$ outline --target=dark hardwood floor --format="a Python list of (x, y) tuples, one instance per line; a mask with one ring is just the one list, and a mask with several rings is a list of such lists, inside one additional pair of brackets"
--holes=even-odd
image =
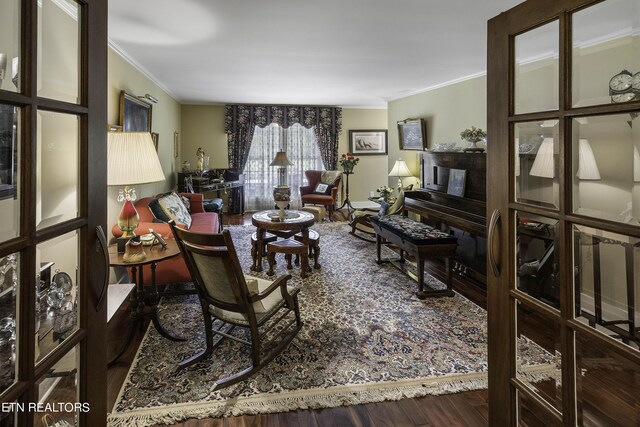
[[(283, 413), (234, 417), (219, 419), (188, 420), (175, 426), (192, 427), (203, 427), (224, 426), (231, 427), (254, 426), (316, 426), (320, 427), (337, 426), (377, 426), (381, 427), (404, 426), (486, 426), (488, 417), (487, 390), (480, 390), (453, 394), (401, 400), (316, 410), (301, 410)], [(112, 408), (145, 331), (140, 330), (135, 338), (134, 343), (114, 366), (108, 370), (108, 408)], [(459, 292), (486, 309), (486, 295), (482, 288), (457, 275), (454, 278), (454, 288)], [(114, 351), (125, 332), (129, 321), (126, 311), (128, 307), (123, 307), (109, 326), (109, 343), (110, 351)], [(251, 214), (245, 215), (225, 215), (225, 225), (251, 224)], [(428, 272), (444, 275), (442, 264), (435, 262), (429, 264)], [(344, 216), (337, 212), (333, 220), (345, 220)]]

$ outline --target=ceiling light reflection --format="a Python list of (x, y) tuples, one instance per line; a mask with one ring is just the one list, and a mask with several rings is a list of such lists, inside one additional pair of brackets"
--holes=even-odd
[(205, 40), (213, 34), (216, 27), (216, 20), (210, 10), (193, 0), (182, 0), (178, 8), (174, 1), (164, 0), (138, 0), (134, 2), (127, 0), (110, 0), (109, 5), (109, 39), (124, 46), (128, 43), (153, 46), (182, 45)]

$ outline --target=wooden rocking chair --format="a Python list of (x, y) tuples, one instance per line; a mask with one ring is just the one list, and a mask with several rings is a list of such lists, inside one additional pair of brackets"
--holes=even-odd
[[(201, 303), (205, 326), (206, 348), (201, 352), (179, 363), (177, 372), (200, 361), (211, 354), (225, 337), (251, 346), (252, 366), (223, 379), (218, 380), (214, 389), (220, 389), (231, 385), (250, 377), (266, 365), (288, 345), (302, 327), (297, 297), (298, 289), (286, 284), (292, 275), (279, 276), (274, 282), (263, 279), (244, 275), (241, 269), (230, 233), (226, 229), (220, 234), (209, 234), (193, 233), (177, 227), (174, 223), (170, 222), (173, 233), (193, 279)], [(250, 331), (250, 342), (229, 334), (236, 327), (244, 327)], [(220, 320), (222, 325), (217, 328), (212, 327), (215, 319)], [(272, 346), (266, 354), (261, 354), (270, 343)], [(272, 336), (265, 337), (270, 331)]]

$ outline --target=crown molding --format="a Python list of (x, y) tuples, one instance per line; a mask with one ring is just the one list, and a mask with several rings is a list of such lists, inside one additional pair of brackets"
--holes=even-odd
[(110, 48), (117, 54), (147, 78), (166, 93), (177, 102), (180, 104), (182, 104), (181, 100), (169, 89), (163, 84), (151, 73), (138, 63), (132, 58), (121, 48), (114, 42), (109, 37), (108, 42), (108, 47)]
[(428, 92), (448, 86), (464, 82), (465, 81), (474, 79), (479, 77), (486, 76), (486, 70), (481, 72), (465, 76), (452, 80), (438, 84), (425, 88), (415, 91), (410, 92), (401, 96), (397, 97), (387, 100), (387, 102), (391, 102), (409, 97), (423, 93)]

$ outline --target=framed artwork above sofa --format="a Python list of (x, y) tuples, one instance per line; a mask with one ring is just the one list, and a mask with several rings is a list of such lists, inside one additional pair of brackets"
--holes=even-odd
[(120, 94), (120, 124), (122, 127), (124, 132), (151, 132), (152, 118), (152, 106), (146, 102), (142, 101), (137, 97), (122, 90)]

